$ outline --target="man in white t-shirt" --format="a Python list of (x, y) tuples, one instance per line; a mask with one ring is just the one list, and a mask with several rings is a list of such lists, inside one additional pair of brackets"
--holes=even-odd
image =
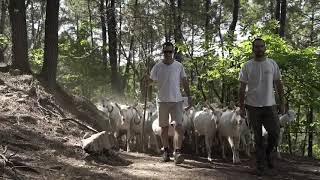
[(161, 128), (161, 139), (164, 149), (163, 160), (165, 162), (169, 161), (168, 144), (169, 117), (170, 116), (175, 128), (174, 143), (175, 152), (174, 159), (176, 164), (182, 163), (184, 159), (181, 154), (181, 148), (183, 136), (182, 122), (183, 112), (183, 99), (180, 90), (180, 83), (182, 83), (185, 93), (188, 98), (188, 103), (190, 107), (192, 104), (192, 100), (190, 94), (189, 83), (183, 65), (179, 62), (173, 59), (173, 55), (174, 47), (171, 42), (165, 42), (163, 46), (164, 59), (156, 64), (152, 69), (150, 77), (146, 78), (148, 79), (147, 84), (150, 84), (151, 82), (155, 82), (158, 93), (157, 92), (158, 111), (159, 125)]
[[(250, 125), (254, 132), (257, 169), (257, 175), (261, 176), (264, 171), (264, 163), (266, 159), (269, 168), (273, 168), (272, 160), (270, 155), (276, 145), (280, 130), (278, 115), (274, 92), (274, 84), (275, 84), (279, 96), (280, 104), (279, 108), (282, 115), (285, 110), (283, 100), (283, 85), (281, 80), (281, 76), (279, 68), (275, 61), (266, 57), (265, 54), (266, 48), (265, 43), (262, 39), (258, 38), (253, 41), (252, 45), (254, 56), (255, 57), (244, 64), (240, 72), (239, 79), (240, 83), (239, 94), (239, 102), (242, 118), (247, 114)], [(262, 124), (268, 132), (268, 145), (265, 150), (262, 134)], [(247, 92), (245, 91), (247, 86)]]

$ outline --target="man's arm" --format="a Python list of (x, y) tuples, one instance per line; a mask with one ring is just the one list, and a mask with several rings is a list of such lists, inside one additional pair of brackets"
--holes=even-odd
[(284, 101), (284, 91), (283, 84), (281, 80), (276, 80), (274, 81), (275, 83), (277, 92), (279, 97), (280, 105), (280, 113), (282, 114), (286, 113), (286, 111)]
[(184, 91), (188, 98), (188, 102), (189, 106), (188, 108), (192, 106), (192, 100), (190, 92), (189, 83), (188, 79), (186, 78), (188, 77), (183, 77), (182, 79), (182, 83), (184, 90)]
[(240, 85), (238, 94), (240, 110), (242, 118), (243, 117), (245, 117), (245, 103), (244, 105), (245, 97), (245, 91), (247, 83), (245, 83), (241, 81), (240, 80)]
[(188, 97), (190, 96), (190, 92), (189, 83), (186, 77), (183, 77), (182, 79), (182, 83), (184, 90), (184, 91)]
[(155, 82), (151, 79), (150, 74), (146, 73), (143, 78), (145, 85), (146, 86), (153, 86), (151, 85)]

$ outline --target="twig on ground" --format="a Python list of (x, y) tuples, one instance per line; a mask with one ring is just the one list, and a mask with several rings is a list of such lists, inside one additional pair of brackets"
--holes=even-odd
[(98, 133), (99, 131), (91, 127), (80, 122), (75, 119), (71, 118), (62, 118), (64, 119), (60, 119), (60, 121), (64, 121), (68, 120), (74, 122), (83, 127), (93, 132)]

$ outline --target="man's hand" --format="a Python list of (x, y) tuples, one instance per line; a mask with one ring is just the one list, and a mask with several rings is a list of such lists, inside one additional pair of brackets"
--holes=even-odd
[(151, 74), (147, 73), (143, 76), (143, 82), (144, 80), (145, 87), (147, 87), (151, 84), (152, 80), (151, 81), (150, 75)]
[(191, 108), (193, 104), (192, 105), (193, 101), (192, 103), (192, 97), (190, 96), (188, 96), (188, 107), (185, 108), (186, 111), (190, 109)]
[(282, 115), (287, 113), (288, 111), (288, 109), (286, 107), (284, 103), (281, 103), (279, 107), (279, 113)]
[(242, 118), (246, 118), (246, 112), (244, 107), (240, 107), (240, 115)]

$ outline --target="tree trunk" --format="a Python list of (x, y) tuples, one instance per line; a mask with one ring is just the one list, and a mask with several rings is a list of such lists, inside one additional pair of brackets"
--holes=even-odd
[[(299, 105), (297, 113), (296, 122), (298, 125), (300, 123), (301, 111), (301, 105)], [(298, 149), (297, 143), (298, 141), (298, 130), (296, 130), (295, 135), (294, 146), (295, 144), (295, 150)]]
[[(4, 33), (6, 18), (6, 14), (7, 4), (6, 0), (1, 0), (1, 4), (0, 25), (0, 35), (3, 35)], [(0, 46), (0, 63), (3, 62), (4, 62), (4, 53), (7, 47), (8, 46)]]
[(240, 5), (240, 0), (234, 0), (233, 3), (233, 18), (231, 23), (229, 27), (228, 34), (229, 37), (232, 43), (234, 40), (234, 33), (236, 26), (236, 24), (238, 20), (239, 11)]
[(36, 23), (37, 25), (38, 23), (38, 25), (35, 35), (33, 42), (34, 43), (30, 46), (33, 48), (38, 48), (42, 47), (41, 45), (43, 40), (42, 37), (44, 29), (44, 22), (43, 24), (45, 17), (45, 7), (46, 3), (42, 1), (40, 2), (41, 4), (41, 10), (40, 17)]
[(130, 66), (132, 67), (132, 61), (131, 63), (132, 57), (132, 53), (134, 45), (134, 36), (132, 35), (130, 40), (129, 53), (128, 57), (126, 58), (127, 60), (126, 68), (125, 69), (125, 73), (123, 79), (123, 89), (125, 89), (127, 84), (128, 84), (128, 80), (129, 76)]
[(222, 11), (222, 6), (220, 3), (219, 10), (219, 15), (217, 19), (218, 30), (220, 42), (221, 50), (221, 54), (223, 58), (224, 56), (224, 39), (221, 31), (221, 27)]
[[(122, 31), (121, 33), (122, 25), (122, 5), (120, 0), (119, 4), (120, 8), (118, 9), (120, 10), (119, 13), (119, 30), (118, 35), (119, 33), (118, 40), (118, 72), (120, 76), (121, 71), (120, 67), (121, 55), (121, 49), (122, 43), (121, 45), (122, 37)], [(123, 90), (124, 88), (122, 87), (121, 89)], [(122, 91), (121, 93), (123, 93)]]
[(90, 1), (91, 3), (91, 0), (87, 0), (88, 11), (89, 15), (89, 21), (90, 29), (91, 43), (92, 48), (94, 45), (93, 33), (92, 18), (91, 5)]
[(35, 19), (34, 14), (35, 10), (34, 7), (34, 3), (32, 0), (30, 3), (31, 8), (30, 6), (30, 10), (31, 26), (31, 36), (28, 40), (28, 48), (32, 47), (34, 43), (35, 39)]
[(59, 0), (47, 0), (46, 10), (45, 31), (45, 38), (44, 59), (44, 63), (40, 75), (43, 80), (48, 83), (49, 88), (54, 88), (56, 85), (56, 73), (57, 69), (58, 47), (58, 26), (59, 4)]
[(211, 20), (212, 16), (210, 11), (211, 5), (211, 0), (204, 0), (205, 2), (205, 11), (206, 15), (205, 20), (205, 48), (208, 49), (212, 39), (212, 26), (210, 22), (211, 22)]
[(313, 157), (313, 129), (314, 129), (312, 125), (313, 123), (313, 109), (314, 108), (310, 107), (307, 118), (308, 126), (308, 157)]
[[(279, 23), (280, 21), (280, 17), (281, 11), (280, 6), (281, 8), (281, 0), (276, 0), (275, 16), (275, 18)], [(277, 28), (274, 30), (275, 34), (278, 34), (279, 32), (279, 28)]]
[(108, 17), (107, 23), (108, 29), (109, 49), (109, 54), (111, 69), (111, 86), (114, 93), (119, 93), (120, 91), (120, 84), (117, 69), (117, 40), (116, 27), (115, 8), (115, 0), (110, 0), (109, 4), (107, 0), (107, 19)]
[(176, 15), (175, 27), (174, 31), (175, 37), (175, 43), (178, 44), (182, 44), (183, 42), (183, 38), (181, 26), (182, 26), (182, 0), (177, 0)]
[(107, 52), (106, 48), (107, 44), (107, 39), (106, 41), (107, 37), (106, 38), (107, 34), (106, 26), (105, 11), (105, 7), (104, 0), (100, 0), (100, 17), (101, 21), (102, 35), (102, 44), (103, 42), (102, 49), (102, 60), (105, 65), (106, 68), (107, 66)]
[(25, 5), (25, 1), (23, 0), (10, 0), (9, 3), (9, 10), (10, 18), (12, 33), (12, 44), (13, 58), (12, 67), (15, 68), (20, 69), (22, 73), (31, 73), (30, 67), (28, 61), (28, 50), (27, 35), (26, 18)]
[(177, 61), (182, 62), (182, 53), (180, 49), (179, 51), (179, 45), (180, 47), (183, 43), (183, 36), (181, 27), (182, 25), (182, 13), (181, 15), (182, 9), (182, 0), (177, 0), (177, 7), (175, 4), (175, 0), (171, 0), (171, 2), (172, 10), (174, 14), (174, 19), (173, 17), (174, 23), (174, 32), (175, 48), (175, 52), (174, 57)]
[[(130, 40), (129, 51), (129, 55), (125, 58), (127, 59), (127, 63), (125, 73), (125, 75), (123, 79), (123, 89), (125, 89), (127, 84), (128, 84), (128, 80), (130, 67), (130, 65), (133, 70), (133, 79), (134, 85), (133, 83), (133, 88), (135, 91), (135, 74), (139, 73), (135, 71), (134, 57), (134, 49), (135, 41), (134, 32), (136, 25), (136, 18), (138, 10), (138, 0), (135, 0), (135, 2), (133, 14), (134, 15), (133, 24), (132, 28), (130, 32), (131, 35)], [(143, 94), (145, 89), (146, 88), (142, 88), (141, 94)], [(124, 54), (126, 53), (124, 52), (123, 52)]]
[(312, 12), (310, 19), (311, 23), (310, 32), (310, 45), (313, 46), (315, 42), (314, 40), (316, 36), (317, 38), (315, 31), (314, 26), (315, 28), (315, 10), (313, 7)]
[(274, 0), (270, 0), (270, 2), (268, 3), (270, 3), (269, 7), (269, 11), (270, 13), (271, 19), (274, 19), (275, 18), (274, 9)]
[(281, 0), (276, 0), (275, 16), (275, 19), (279, 21), (280, 21), (280, 16), (281, 12), (280, 14), (281, 10), (280, 11), (281, 4)]
[(281, 9), (280, 24), (279, 35), (282, 37), (284, 37), (285, 33), (285, 28), (286, 18), (287, 4), (286, 0), (281, 0)]

